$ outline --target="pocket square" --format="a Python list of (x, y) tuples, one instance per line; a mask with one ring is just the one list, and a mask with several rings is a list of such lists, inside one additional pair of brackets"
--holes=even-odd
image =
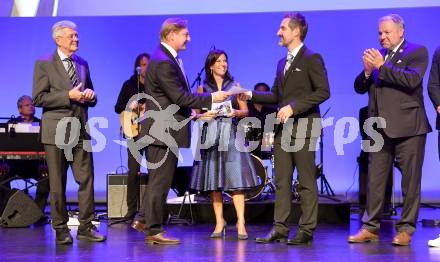
[(294, 71), (299, 72), (303, 71), (299, 68), (294, 68)]
[(403, 60), (399, 60), (395, 63), (401, 63), (402, 61)]

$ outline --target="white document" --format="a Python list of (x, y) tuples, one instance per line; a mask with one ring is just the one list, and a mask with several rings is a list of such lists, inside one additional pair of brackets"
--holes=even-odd
[(237, 85), (233, 85), (229, 90), (226, 91), (228, 92), (232, 95), (234, 95), (242, 93), (249, 91), (250, 90), (248, 90)]

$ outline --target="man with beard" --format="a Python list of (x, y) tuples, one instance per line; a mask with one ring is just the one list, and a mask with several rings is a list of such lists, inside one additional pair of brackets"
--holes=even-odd
[[(315, 150), (316, 141), (320, 134), (321, 126), (319, 105), (329, 98), (330, 94), (328, 78), (322, 57), (305, 46), (304, 42), (308, 29), (308, 25), (304, 16), (299, 13), (292, 13), (286, 15), (282, 21), (277, 34), (280, 38), (280, 45), (287, 48), (287, 56), (278, 61), (276, 77), (271, 92), (247, 92), (242, 99), (251, 97), (251, 101), (255, 103), (264, 103), (277, 104), (279, 108), (277, 117), (283, 124), (282, 128), (275, 133), (274, 151), (275, 157), (275, 177), (276, 193), (274, 216), (274, 225), (271, 231), (265, 236), (256, 238), (256, 243), (268, 243), (276, 241), (283, 242), (288, 238), (290, 230), (288, 220), (291, 211), (292, 193), (292, 181), (294, 169), (298, 169), (299, 192), (301, 200), (301, 206), (302, 215), (294, 238), (288, 240), (288, 244), (295, 245), (309, 244), (313, 238), (313, 233), (317, 225), (318, 207), (318, 191), (316, 181)], [(302, 144), (298, 150), (292, 149), (291, 144), (296, 146)]]

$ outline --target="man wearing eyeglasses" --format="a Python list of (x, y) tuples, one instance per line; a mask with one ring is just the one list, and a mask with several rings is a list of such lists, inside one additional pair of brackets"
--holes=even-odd
[[(71, 166), (75, 180), (79, 185), (78, 193), (79, 219), (80, 224), (76, 239), (97, 242), (105, 241), (105, 237), (97, 233), (92, 223), (94, 216), (94, 190), (93, 183), (94, 179), (92, 153), (87, 149), (92, 147), (90, 137), (85, 128), (88, 118), (88, 108), (96, 105), (97, 99), (90, 76), (88, 63), (74, 53), (78, 50), (79, 39), (75, 24), (70, 21), (61, 21), (54, 24), (52, 28), (52, 35), (57, 48), (53, 54), (37, 60), (34, 70), (33, 91), (33, 98), (35, 106), (43, 108), (41, 127), (41, 141), (44, 145), (47, 158), (50, 186), (52, 227), (56, 230), (56, 244), (72, 244), (72, 239), (67, 224), (69, 218), (66, 207), (66, 197), (65, 193), (68, 167)], [(71, 155), (69, 155), (64, 143), (71, 145)]]

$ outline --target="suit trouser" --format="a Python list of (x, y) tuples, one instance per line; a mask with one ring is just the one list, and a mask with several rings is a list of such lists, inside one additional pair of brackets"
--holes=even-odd
[[(275, 139), (275, 187), (276, 185), (275, 199), (274, 222), (275, 230), (283, 235), (288, 236), (290, 231), (288, 223), (288, 218), (291, 212), (292, 196), (292, 181), (294, 169), (298, 168), (298, 176), (300, 200), (300, 205), (302, 213), (301, 217), (299, 221), (298, 230), (310, 235), (312, 235), (317, 224), (318, 208), (318, 192), (316, 178), (315, 153), (315, 146), (316, 139), (312, 138), (300, 139), (294, 142), (304, 143), (304, 147), (296, 152), (288, 152), (281, 147), (281, 138)], [(312, 143), (312, 150), (309, 150), (311, 141)]]
[(367, 207), (362, 219), (363, 224), (363, 228), (371, 232), (377, 233), (380, 227), (380, 220), (383, 208), (386, 183), (388, 175), (393, 167), (394, 158), (395, 159), (402, 174), (401, 188), (404, 200), (402, 212), (400, 220), (395, 225), (397, 232), (404, 232), (411, 234), (415, 231), (419, 210), (420, 202), (422, 168), (424, 157), (426, 139), (426, 135), (422, 135), (402, 138), (390, 138), (382, 132), (384, 140), (384, 147), (378, 152), (374, 152), (370, 153), (367, 198)]
[(145, 220), (146, 229), (145, 234), (148, 235), (154, 235), (163, 232), (162, 224), (164, 219), (164, 213), (166, 209), (166, 199), (171, 186), (174, 174), (177, 167), (177, 156), (166, 147), (151, 145), (148, 146), (147, 155), (148, 162), (155, 164), (164, 161), (162, 165), (155, 169), (148, 169), (148, 184), (144, 194), (143, 205), (142, 207)]
[(73, 157), (73, 162), (67, 161), (63, 150), (54, 145), (45, 144), (44, 146), (47, 156), (49, 178), (51, 199), (51, 212), (52, 226), (55, 230), (67, 228), (67, 223), (69, 218), (66, 207), (66, 193), (67, 171), (69, 166), (71, 166), (73, 175), (75, 180), (79, 185), (78, 192), (79, 218), (80, 225), (79, 230), (85, 229), (91, 226), (94, 215), (94, 186), (93, 161), (91, 152), (86, 152), (83, 148), (83, 141), (81, 138), (77, 145), (72, 149)]
[[(128, 209), (128, 213), (133, 213), (137, 211), (139, 207), (140, 201), (140, 175), (139, 177), (141, 159), (137, 159), (131, 154), (130, 149), (127, 148), (128, 157), (127, 160), (128, 169), (127, 186), (127, 198), (126, 200)], [(139, 150), (140, 155), (142, 156), (146, 149), (147, 148)]]

